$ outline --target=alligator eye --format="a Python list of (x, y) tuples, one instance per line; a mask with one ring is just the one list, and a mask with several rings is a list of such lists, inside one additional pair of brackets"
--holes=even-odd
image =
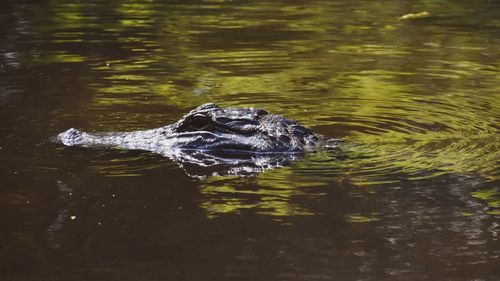
[(206, 116), (199, 114), (193, 116), (189, 123), (192, 126), (196, 128), (200, 128), (204, 127), (207, 123), (207, 121)]

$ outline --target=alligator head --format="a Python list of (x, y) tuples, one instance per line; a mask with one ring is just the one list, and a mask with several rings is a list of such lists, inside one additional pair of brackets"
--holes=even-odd
[(223, 108), (211, 103), (200, 106), (188, 113), (176, 123), (155, 129), (131, 132), (85, 133), (72, 128), (58, 135), (57, 139), (66, 146), (105, 147), (145, 150), (164, 155), (171, 158), (184, 167), (218, 167), (218, 174), (238, 174), (258, 172), (264, 169), (281, 166), (300, 157), (303, 153), (313, 151), (325, 147), (338, 147), (338, 141), (325, 138), (300, 125), (295, 121), (279, 115), (270, 114), (261, 109), (247, 108)]
[(261, 153), (300, 153), (315, 150), (321, 139), (309, 129), (299, 125), (293, 120), (277, 115), (269, 114), (262, 109), (246, 108), (221, 108), (214, 104), (209, 103), (200, 106), (189, 113), (176, 123), (166, 127), (165, 135), (174, 140), (170, 146), (184, 149), (207, 150), (225, 153), (248, 153), (252, 154)]

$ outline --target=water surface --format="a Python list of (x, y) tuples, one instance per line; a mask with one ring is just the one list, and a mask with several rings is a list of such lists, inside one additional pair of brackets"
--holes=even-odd
[[(499, 280), (500, 166), (500, 82), (500, 4), (495, 1), (158, 1), (152, 0), (118, 1), (6, 0), (0, 4), (0, 210), (0, 278), (8, 280)], [(170, 159), (142, 151), (67, 148), (51, 143), (48, 139), (72, 126), (85, 131), (112, 131), (149, 129), (174, 122), (186, 112), (206, 101), (226, 107), (258, 107), (295, 119), (325, 136), (345, 139), (342, 151), (312, 153), (286, 166), (247, 177), (236, 176), (193, 178)], [(403, 14), (429, 11), (430, 17), (410, 20), (397, 20)]]

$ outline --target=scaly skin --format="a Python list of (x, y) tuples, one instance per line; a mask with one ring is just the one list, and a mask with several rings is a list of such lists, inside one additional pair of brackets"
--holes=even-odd
[(279, 115), (270, 114), (261, 109), (247, 108), (221, 108), (214, 104), (209, 103), (202, 105), (188, 113), (176, 123), (155, 129), (129, 132), (87, 133), (71, 128), (57, 136), (58, 141), (67, 146), (102, 147), (111, 147), (149, 151), (167, 156), (181, 163), (186, 163), (200, 166), (221, 165), (237, 165), (243, 163), (259, 162), (259, 167), (269, 167), (271, 162), (278, 166), (283, 162), (296, 159), (303, 153), (317, 150), (324, 147), (330, 148), (338, 146), (338, 140), (327, 139), (314, 133), (309, 129), (300, 125), (295, 121)]

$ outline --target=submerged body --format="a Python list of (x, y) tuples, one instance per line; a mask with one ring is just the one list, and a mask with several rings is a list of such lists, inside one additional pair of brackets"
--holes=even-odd
[[(316, 150), (322, 147), (334, 147), (338, 146), (338, 140), (327, 139), (300, 125), (295, 121), (279, 115), (270, 114), (261, 109), (247, 108), (221, 108), (213, 103), (201, 105), (187, 114), (176, 123), (155, 129), (129, 132), (96, 133), (92, 134), (78, 131), (72, 128), (58, 135), (57, 139), (65, 145), (70, 146), (99, 147), (112, 147), (150, 151), (170, 157), (179, 162), (186, 162), (202, 166), (222, 164), (231, 165), (252, 162), (260, 162), (267, 167), (270, 163), (264, 163), (266, 159), (272, 160), (278, 166), (281, 161), (275, 162), (277, 158), (287, 160), (294, 160), (303, 153)], [(250, 159), (249, 155), (255, 158)]]

